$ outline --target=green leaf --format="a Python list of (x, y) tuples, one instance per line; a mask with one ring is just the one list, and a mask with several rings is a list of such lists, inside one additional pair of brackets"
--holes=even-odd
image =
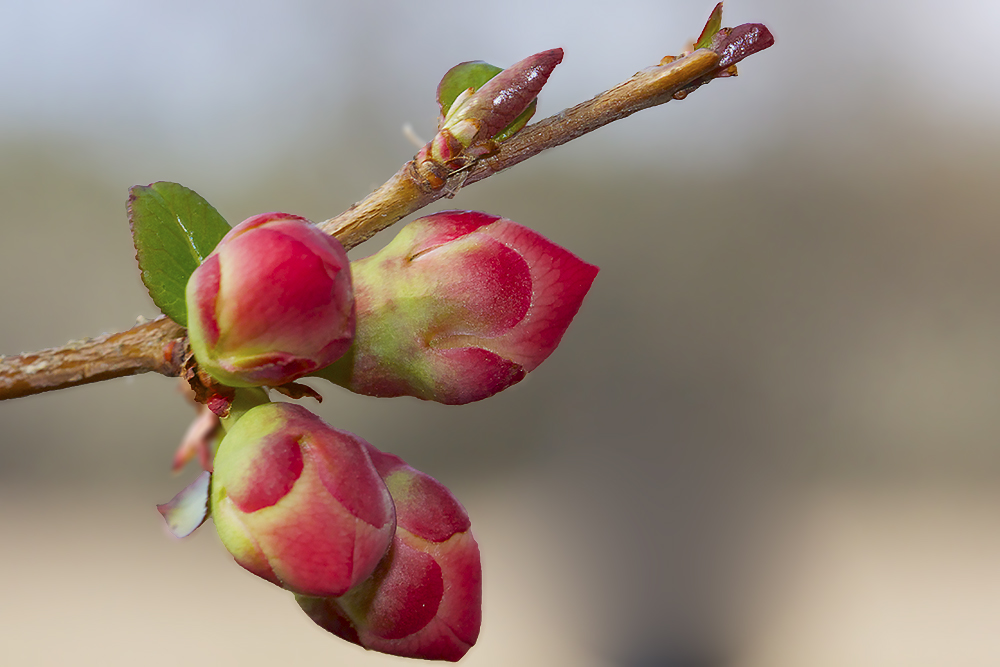
[(534, 115), (537, 105), (537, 97), (528, 106), (519, 116), (493, 138), (496, 143), (504, 141), (514, 135), (524, 127)]
[(469, 61), (455, 66), (446, 73), (439, 84), (437, 91), (437, 96), (442, 118), (446, 117), (454, 101), (461, 93), (470, 88), (477, 90), (488, 81), (500, 73), (503, 69), (482, 61)]
[(229, 224), (208, 202), (195, 192), (179, 184), (167, 182), (158, 182), (147, 186), (135, 186), (131, 188), (127, 209), (142, 280), (154, 302), (161, 311), (182, 326), (186, 326), (185, 288), (189, 277), (230, 229)]
[(711, 48), (714, 35), (721, 29), (722, 23), (722, 11), (723, 3), (719, 2), (715, 7), (699, 38), (694, 46), (695, 50), (703, 48)]

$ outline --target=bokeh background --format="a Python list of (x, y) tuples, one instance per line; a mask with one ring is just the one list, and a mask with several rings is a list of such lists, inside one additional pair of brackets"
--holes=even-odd
[[(327, 387), (319, 414), (444, 481), (469, 508), (485, 565), (485, 626), (465, 665), (675, 667), (1000, 665), (1000, 221), (995, 202), (1000, 165), (1000, 88), (989, 48), (1000, 27), (1000, 4), (987, 0), (941, 2), (880, 0), (730, 0), (724, 23), (765, 22), (778, 44), (740, 65), (741, 75), (604, 129), (473, 186), (438, 206), (480, 209), (519, 220), (603, 269), (559, 351), (520, 385), (483, 403), (453, 409), (409, 399), (375, 400)], [(128, 186), (174, 180), (199, 191), (233, 223), (259, 211), (282, 210), (317, 219), (333, 216), (380, 184), (416, 151), (400, 130), (406, 123), (426, 139), (433, 133), (436, 81), (454, 63), (477, 58), (505, 66), (535, 51), (562, 45), (567, 55), (542, 95), (539, 114), (552, 114), (625, 79), (698, 35), (712, 1), (510, 2), (138, 1), (0, 0), (0, 353), (12, 354), (124, 328), (156, 313), (138, 278), (124, 207)], [(194, 413), (171, 380), (150, 374), (0, 404), (0, 665), (403, 664), (344, 643), (314, 627), (286, 594), (237, 568), (208, 526), (184, 542), (168, 537), (155, 510), (196, 473), (168, 474), (174, 448)], [(362, 257), (391, 236), (391, 230), (352, 254)]]

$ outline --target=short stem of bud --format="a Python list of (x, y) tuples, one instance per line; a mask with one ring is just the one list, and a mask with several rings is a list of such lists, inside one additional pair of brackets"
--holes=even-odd
[(261, 388), (238, 388), (235, 392), (235, 397), (231, 405), (229, 413), (226, 417), (220, 420), (224, 432), (227, 434), (232, 427), (246, 412), (255, 407), (270, 402), (267, 391)]

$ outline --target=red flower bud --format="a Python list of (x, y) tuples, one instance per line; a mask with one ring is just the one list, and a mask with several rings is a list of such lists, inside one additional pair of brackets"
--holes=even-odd
[(392, 547), (371, 577), (340, 598), (296, 596), (299, 604), (317, 624), (340, 637), (369, 649), (405, 657), (458, 661), (478, 639), (481, 622), (482, 578), (479, 549), (470, 531), (471, 523), (464, 509), (445, 487), (431, 477), (410, 467), (397, 457), (382, 453), (369, 445), (371, 458), (390, 491), (396, 506), (397, 525)]
[(393, 500), (369, 456), (366, 442), (354, 435), (334, 429), (301, 406), (288, 403), (268, 403), (248, 410), (231, 428), (217, 450), (211, 494), (212, 515), (222, 541), (240, 565), (263, 578), (297, 593), (319, 596), (339, 596), (370, 576), (389, 548), (395, 527)]
[(471, 211), (448, 211), (424, 217), (404, 227), (395, 239), (379, 253), (352, 263), (358, 321), (355, 342), (349, 354), (318, 374), (359, 393), (382, 397), (406, 395), (457, 405), (486, 398), (518, 382), (553, 352), (579, 308), (599, 269), (534, 232), (507, 219)]
[(285, 384), (344, 355), (351, 343), (355, 322), (353, 296), (346, 252), (338, 241), (318, 230), (305, 218), (279, 213), (270, 213), (253, 216), (233, 228), (191, 276), (187, 285), (188, 331), (192, 348), (201, 367), (222, 383), (238, 387)]

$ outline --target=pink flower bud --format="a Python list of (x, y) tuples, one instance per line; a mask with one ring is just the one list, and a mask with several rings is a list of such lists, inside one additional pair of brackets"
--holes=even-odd
[(307, 219), (282, 213), (266, 213), (249, 218), (232, 229), (190, 277), (186, 292), (189, 338), (199, 365), (222, 383), (239, 387), (284, 384), (338, 359), (350, 347), (355, 325), (353, 296), (346, 252), (338, 241), (316, 229)]
[(370, 578), (340, 598), (296, 597), (299, 604), (317, 624), (340, 637), (369, 649), (405, 657), (458, 661), (477, 640), (481, 624), (482, 578), (479, 548), (471, 534), (469, 516), (447, 489), (433, 478), (410, 467), (397, 457), (382, 453), (369, 445), (369, 452), (396, 505), (397, 526), (391, 549)]
[(354, 346), (348, 354), (319, 374), (358, 393), (384, 397), (406, 395), (458, 405), (486, 398), (518, 382), (553, 352), (579, 308), (599, 269), (534, 232), (507, 219), (471, 211), (448, 211), (424, 217), (404, 227), (395, 239), (379, 253), (352, 263), (358, 322)]
[(263, 578), (297, 593), (318, 596), (339, 596), (370, 576), (389, 548), (396, 523), (391, 496), (369, 456), (366, 443), (355, 435), (334, 429), (301, 406), (288, 403), (267, 403), (248, 410), (231, 428), (217, 450), (211, 494), (212, 515), (222, 542), (241, 566)]

